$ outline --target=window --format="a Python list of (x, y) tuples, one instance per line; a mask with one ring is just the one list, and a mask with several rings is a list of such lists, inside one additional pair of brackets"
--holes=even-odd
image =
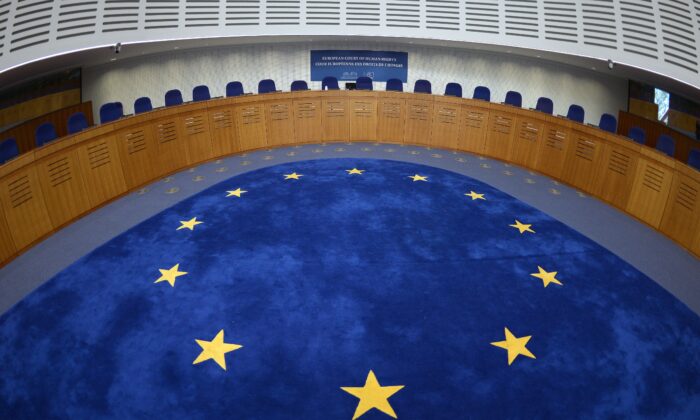
[(655, 89), (655, 97), (654, 101), (658, 107), (658, 120), (668, 125), (668, 115), (670, 100), (670, 94), (667, 92), (659, 89)]

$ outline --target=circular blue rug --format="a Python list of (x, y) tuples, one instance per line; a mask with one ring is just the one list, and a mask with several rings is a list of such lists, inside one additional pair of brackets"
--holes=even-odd
[(91, 418), (378, 419), (396, 417), (403, 419), (642, 417), (698, 418), (700, 414), (700, 318), (651, 280), (614, 255), (551, 217), (479, 181), (432, 167), (384, 160), (330, 159), (283, 164), (236, 176), (176, 205), (89, 253), (0, 317), (0, 413), (3, 418)]

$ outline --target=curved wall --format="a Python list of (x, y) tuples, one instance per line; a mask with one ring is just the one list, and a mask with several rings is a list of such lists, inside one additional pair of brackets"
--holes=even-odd
[(615, 61), (683, 81), (696, 89), (700, 89), (698, 52), (700, 48), (700, 3), (696, 0), (341, 0), (316, 1), (304, 0), (237, 0), (219, 1), (197, 0), (67, 0), (63, 1), (37, 0), (0, 0), (0, 72), (30, 62), (60, 54), (110, 45), (186, 39), (276, 36), (361, 36), (463, 42), (486, 46), (498, 45)]
[[(516, 56), (478, 52), (452, 48), (422, 47), (411, 45), (363, 43), (295, 43), (285, 44), (225, 47), (177, 51), (141, 57), (83, 69), (83, 100), (92, 100), (96, 116), (102, 103), (121, 101), (127, 114), (133, 112), (133, 101), (140, 96), (150, 96), (154, 106), (164, 106), (164, 95), (167, 90), (177, 88), (181, 90), (186, 101), (192, 99), (192, 87), (201, 84), (209, 85), (212, 96), (225, 96), (225, 84), (235, 79), (243, 82), (246, 92), (257, 92), (258, 80), (268, 78), (275, 80), (278, 89), (288, 91), (292, 81), (298, 79), (310, 81), (310, 63), (309, 50), (314, 49), (363, 49), (407, 51), (409, 55), (408, 85), (403, 89), (410, 90), (417, 79), (431, 80), (433, 93), (442, 94), (447, 83), (455, 81), (462, 85), (464, 97), (471, 97), (475, 86), (484, 85), (490, 87), (494, 103), (503, 101), (508, 90), (517, 90), (523, 94), (523, 107), (534, 107), (539, 96), (547, 96), (553, 99), (556, 113), (565, 115), (571, 103), (578, 103), (586, 109), (586, 121), (597, 124), (602, 113), (617, 115), (619, 110), (627, 108), (627, 80), (573, 67)], [(320, 82), (310, 82), (310, 89), (320, 89)], [(375, 83), (375, 89), (384, 90), (384, 83)]]

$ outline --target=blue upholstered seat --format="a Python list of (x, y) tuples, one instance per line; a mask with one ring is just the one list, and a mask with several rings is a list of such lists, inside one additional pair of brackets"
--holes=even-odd
[(261, 94), (267, 93), (274, 92), (277, 90), (275, 84), (275, 82), (271, 79), (264, 79), (259, 82), (258, 87), (258, 93)]
[(356, 89), (359, 90), (373, 90), (373, 86), (372, 79), (364, 76), (362, 77), (357, 78), (356, 83)]
[(567, 118), (574, 121), (581, 123), (583, 123), (584, 122), (585, 114), (584, 108), (578, 105), (574, 104), (571, 104), (567, 113)]
[(700, 149), (692, 149), (689, 153), (688, 162), (687, 160), (688, 165), (696, 169), (700, 170)]
[(338, 79), (332, 76), (327, 76), (329, 77), (324, 77), (322, 81), (322, 90), (339, 90)]
[(403, 84), (401, 80), (399, 79), (394, 78), (392, 79), (387, 80), (386, 85), (386, 91), (394, 91), (403, 92)]
[(208, 86), (204, 85), (198, 85), (200, 86), (196, 86), (193, 90), (193, 101), (195, 102), (199, 101), (203, 101), (211, 99), (210, 91), (209, 90)]
[(19, 150), (15, 138), (8, 138), (0, 143), (0, 165), (10, 160), (19, 155)]
[(643, 129), (639, 127), (634, 126), (629, 129), (628, 133), (628, 137), (638, 143), (642, 145), (646, 143), (646, 133)]
[(100, 123), (104, 124), (109, 122), (114, 121), (122, 117), (123, 113), (120, 110), (119, 103), (114, 102), (103, 104), (100, 108)]
[(37, 147), (41, 147), (41, 146), (54, 140), (58, 137), (54, 125), (50, 122), (45, 122), (36, 128), (35, 135), (35, 142)]
[(486, 101), (490, 101), (490, 89), (487, 87), (481, 86), (477, 86), (474, 91), (473, 95), (473, 99), (483, 100)]
[(550, 98), (544, 97), (540, 97), (537, 102), (535, 110), (552, 115), (553, 113), (553, 102)]
[(657, 140), (656, 149), (666, 154), (671, 157), (673, 157), (675, 152), (675, 140), (671, 137), (662, 133)]
[(445, 96), (463, 97), (462, 96), (462, 88), (460, 84), (455, 82), (451, 82), (446, 85), (445, 92)]
[(518, 107), (522, 107), (522, 96), (519, 92), (515, 91), (508, 91), (506, 95), (505, 100), (504, 102), (509, 105)]
[(85, 116), (82, 112), (77, 112), (69, 116), (67, 124), (67, 128), (68, 134), (72, 134), (77, 133), (87, 128), (88, 126), (87, 118)]
[(308, 85), (306, 81), (302, 80), (296, 80), (291, 83), (290, 91), (299, 91), (308, 90)]
[(152, 104), (152, 103), (149, 97), (139, 97), (134, 103), (134, 110), (135, 114), (140, 114), (142, 113), (151, 111), (153, 109)]
[(244, 95), (244, 90), (241, 82), (237, 81), (230, 81), (226, 86), (226, 96), (228, 97), (232, 97)]
[(599, 128), (607, 132), (616, 133), (617, 129), (617, 121), (614, 116), (610, 114), (604, 113), (601, 117), (599, 124)]
[(425, 93), (430, 94), (432, 93), (431, 84), (428, 80), (420, 79), (415, 82), (414, 89), (414, 93)]
[(179, 105), (183, 103), (183, 100), (182, 95), (180, 90), (176, 89), (172, 89), (172, 90), (167, 91), (165, 95), (165, 105), (166, 107)]

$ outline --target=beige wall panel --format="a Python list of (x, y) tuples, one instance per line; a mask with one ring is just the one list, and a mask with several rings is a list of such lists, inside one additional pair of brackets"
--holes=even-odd
[(7, 224), (17, 249), (21, 250), (53, 230), (48, 211), (44, 200), (35, 165), (32, 165), (21, 169), (3, 178), (0, 182), (0, 200), (2, 204)]
[(54, 153), (36, 162), (37, 173), (44, 199), (53, 227), (59, 227), (89, 210), (90, 204), (83, 181), (85, 175), (81, 173), (81, 166), (75, 149), (70, 149)]
[(583, 132), (576, 130), (572, 130), (571, 135), (571, 145), (569, 148), (561, 178), (566, 182), (588, 193), (593, 193), (595, 189), (596, 182), (595, 182), (603, 163), (603, 150), (604, 140), (588, 133)]
[(376, 97), (353, 97), (349, 100), (350, 114), (350, 141), (377, 141), (377, 101)]
[(187, 146), (188, 162), (191, 165), (212, 159), (214, 156), (211, 137), (208, 113), (206, 109), (195, 112), (186, 114), (180, 117), (183, 136), (183, 140)]
[(603, 148), (599, 175), (596, 178), (596, 185), (594, 190), (594, 194), (613, 205), (621, 209), (626, 209), (629, 198), (635, 178), (637, 165), (639, 158), (637, 153), (630, 149), (619, 145), (609, 143)]
[(407, 143), (415, 144), (430, 145), (430, 140), (432, 117), (433, 101), (432, 98), (423, 100), (419, 99), (406, 99), (407, 113), (404, 134), (404, 138)]
[(295, 135), (293, 104), (291, 100), (275, 101), (269, 102), (265, 105), (267, 125), (267, 142), (268, 146), (276, 146), (294, 143), (295, 139)]
[(501, 159), (506, 160), (510, 154), (510, 148), (516, 129), (516, 119), (515, 115), (492, 110), (490, 114), (487, 139), (485, 143), (484, 154), (488, 156), (492, 156)]
[(127, 188), (114, 135), (108, 135), (89, 141), (82, 142), (77, 149), (77, 153), (90, 206), (94, 208), (109, 200), (126, 192)]
[(323, 138), (324, 141), (345, 141), (349, 140), (349, 108), (348, 99), (344, 97), (325, 97), (322, 101), (322, 108), (323, 112), (322, 116)]
[(209, 123), (212, 145), (212, 152), (215, 157), (227, 156), (240, 150), (238, 143), (237, 132), (234, 119), (235, 111), (233, 106), (221, 107), (209, 109)]
[(378, 122), (377, 135), (379, 141), (396, 142), (403, 142), (406, 117), (406, 100), (399, 98), (380, 98), (378, 108)]
[(537, 160), (539, 149), (542, 143), (544, 122), (533, 118), (519, 116), (516, 120), (516, 131), (512, 143), (509, 160), (513, 162), (528, 168), (535, 168)]
[(476, 107), (467, 105), (463, 105), (461, 114), (462, 118), (461, 128), (460, 126), (459, 148), (468, 152), (480, 154), (484, 154), (485, 143), (488, 130), (489, 112), (487, 108)]
[(687, 248), (692, 248), (695, 237), (700, 227), (700, 172), (691, 173), (692, 169), (688, 169), (688, 173), (677, 172), (674, 176), (667, 204), (665, 208), (660, 227), (660, 230)]
[(539, 150), (539, 156), (536, 163), (536, 169), (541, 172), (556, 178), (560, 178), (570, 142), (570, 132), (568, 128), (549, 123), (545, 125), (543, 142)]
[(321, 110), (323, 102), (319, 99), (310, 98), (306, 99), (293, 100), (294, 126), (296, 141), (302, 143), (322, 141), (323, 137), (322, 114)]
[(235, 124), (237, 128), (239, 144), (242, 151), (267, 147), (266, 130), (266, 122), (264, 106), (262, 103), (247, 103), (236, 106), (235, 110)]
[(122, 164), (122, 168), (127, 187), (127, 189), (132, 189), (154, 179), (160, 171), (157, 171), (158, 149), (154, 138), (153, 129), (150, 124), (147, 122), (139, 125), (135, 125), (119, 131), (115, 135), (117, 142), (120, 160)]
[(668, 167), (664, 165), (650, 160), (647, 157), (639, 158), (635, 179), (627, 206), (627, 212), (644, 221), (655, 228), (659, 227), (670, 191), (673, 177), (673, 171)]
[(450, 149), (456, 149), (460, 148), (459, 141), (461, 122), (461, 112), (462, 108), (461, 103), (461, 99), (441, 98), (434, 101), (433, 108), (430, 145), (434, 147), (442, 147)]

